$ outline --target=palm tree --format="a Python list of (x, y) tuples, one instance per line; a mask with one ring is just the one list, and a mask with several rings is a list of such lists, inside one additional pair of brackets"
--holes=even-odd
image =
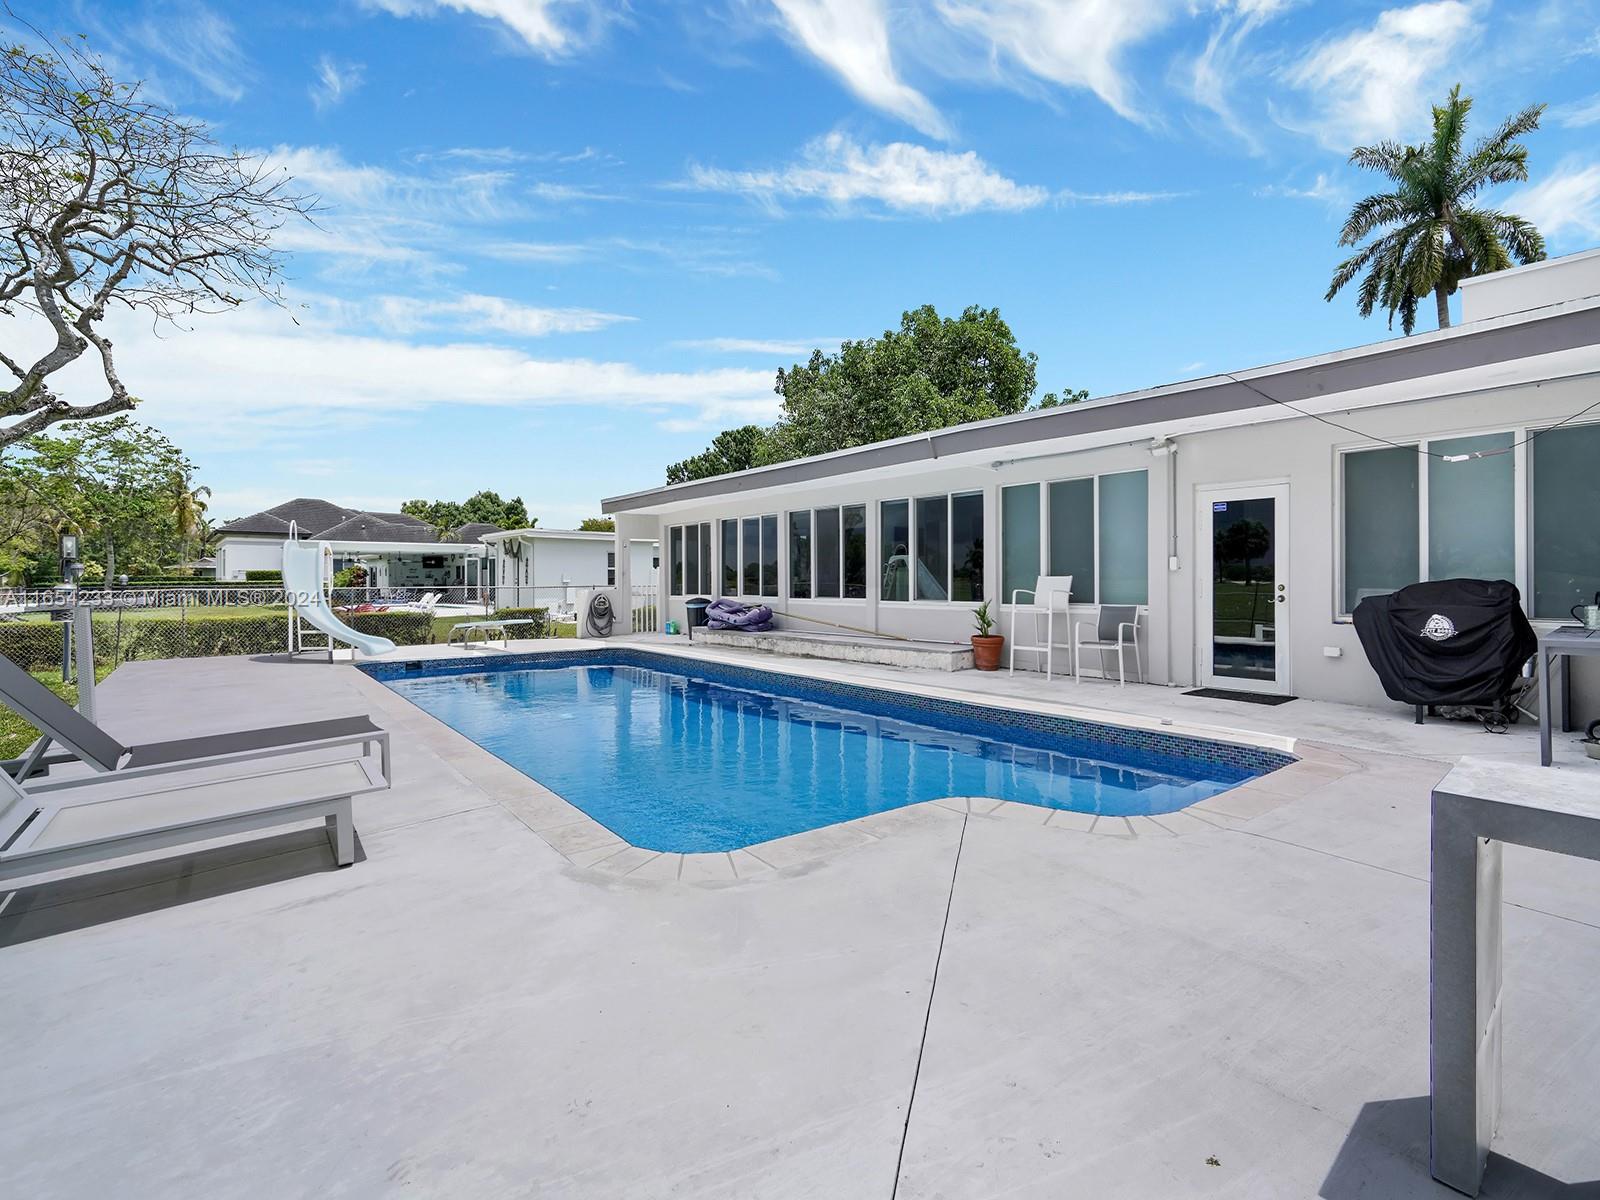
[(207, 486), (190, 487), (190, 479), (184, 475), (175, 475), (173, 479), (173, 491), (170, 510), (179, 538), (182, 557), (188, 560), (191, 543), (199, 537), (203, 548), (204, 540), (200, 535), (209, 533), (206, 514), (212, 490)]
[(1425, 146), (1403, 146), (1391, 140), (1353, 150), (1349, 162), (1384, 175), (1395, 184), (1392, 190), (1366, 197), (1354, 205), (1338, 240), (1341, 246), (1356, 246), (1375, 231), (1384, 230), (1338, 266), (1324, 299), (1329, 300), (1365, 269), (1358, 296), (1360, 315), (1368, 317), (1379, 303), (1388, 310), (1391, 327), (1398, 310), (1406, 335), (1413, 331), (1419, 299), (1433, 293), (1441, 329), (1450, 325), (1448, 298), (1462, 279), (1545, 258), (1544, 239), (1533, 225), (1519, 216), (1471, 204), (1482, 188), (1527, 179), (1527, 149), (1515, 139), (1537, 129), (1545, 105), (1531, 105), (1510, 118), (1463, 157), (1462, 141), (1473, 100), (1461, 96), (1459, 83), (1453, 88), (1445, 105), (1432, 108), (1433, 137)]

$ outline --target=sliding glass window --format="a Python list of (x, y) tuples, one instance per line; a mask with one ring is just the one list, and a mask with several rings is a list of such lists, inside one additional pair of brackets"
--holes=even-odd
[(816, 544), (816, 598), (839, 598), (841, 594), (840, 578), (840, 510), (836, 507), (815, 510)]
[(812, 516), (810, 510), (789, 513), (789, 539), (790, 571), (789, 592), (790, 598), (803, 599), (811, 598), (812, 560), (811, 528)]
[(1075, 603), (1094, 604), (1096, 599), (1095, 518), (1095, 478), (1055, 481), (1048, 486), (1049, 524), (1049, 574), (1053, 576), (1072, 576), (1071, 600)]
[[(881, 597), (884, 601), (979, 602), (983, 597), (983, 496), (979, 492), (880, 502), (882, 586)], [(847, 589), (851, 557), (847, 540)], [(863, 559), (865, 555), (865, 529), (860, 534)], [(846, 527), (849, 531), (850, 512), (846, 509)]]
[(1033, 590), (1040, 574), (1041, 518), (1040, 485), (1035, 483), (1001, 488), (1002, 555), (1001, 560), (1001, 599), (1003, 603), (1011, 603), (1016, 592)]
[[(1340, 465), (1342, 570), (1336, 593), (1341, 614), (1349, 614), (1366, 596), (1386, 594), (1417, 581), (1469, 578), (1516, 581), (1518, 557), (1516, 432), (1495, 433), (1425, 440), (1417, 444), (1344, 452)], [(1547, 493), (1543, 519), (1534, 496), (1531, 548), (1574, 515), (1561, 501), (1571, 495), (1572, 470), (1567, 469), (1561, 495)], [(1534, 615), (1561, 616), (1552, 602), (1543, 608), (1534, 585)], [(1596, 437), (1592, 426), (1551, 431)], [(1536, 462), (1541, 437), (1535, 437), (1529, 459)], [(1579, 470), (1586, 478), (1595, 472), (1592, 460)]]
[(767, 597), (777, 597), (779, 593), (779, 560), (778, 517), (774, 515), (762, 516), (760, 521), (761, 535), (761, 595)]
[[(1510, 433), (1430, 441), (1428, 448), (1432, 456), (1428, 465), (1428, 570), (1430, 579), (1468, 578), (1513, 580), (1515, 572), (1514, 458)], [(1447, 462), (1445, 457), (1484, 454), (1463, 462)]]
[(980, 492), (951, 496), (951, 568), (950, 599), (959, 602), (980, 602), (984, 599), (983, 576), (984, 571), (983, 556), (984, 534), (983, 497)]
[(1016, 591), (1032, 591), (1039, 574), (1073, 576), (1072, 601), (1081, 604), (1146, 604), (1148, 600), (1149, 509), (1148, 472), (1140, 470), (1039, 483), (1010, 485), (1001, 489), (1001, 601), (1010, 604)]
[(720, 522), (721, 542), (722, 594), (728, 596), (737, 596), (740, 592), (739, 521), (735, 519), (725, 519)]
[(756, 596), (760, 594), (760, 554), (759, 535), (760, 523), (759, 518), (745, 518), (742, 522), (742, 594), (749, 596)]
[(1530, 446), (1532, 472), (1532, 616), (1568, 619), (1574, 605), (1595, 603), (1600, 590), (1600, 424), (1556, 428), (1537, 433)]
[(695, 525), (670, 527), (668, 535), (669, 547), (669, 594), (675, 596), (709, 592), (712, 578), (711, 561), (711, 527), (708, 522)]
[(1421, 457), (1416, 447), (1393, 447), (1344, 454), (1342, 468), (1343, 519), (1342, 548), (1344, 569), (1342, 611), (1349, 614), (1368, 595), (1384, 595), (1420, 580), (1419, 486)]
[(915, 599), (925, 601), (945, 601), (949, 599), (948, 581), (949, 561), (949, 502), (947, 496), (919, 498), (915, 501), (916, 564), (913, 593)]
[(867, 592), (867, 533), (866, 510), (864, 505), (850, 505), (842, 508), (843, 566), (843, 593), (845, 599), (865, 599)]
[(1099, 476), (1097, 514), (1099, 602), (1103, 604), (1144, 604), (1148, 595), (1148, 502), (1147, 471), (1136, 471)]
[(689, 592), (695, 592), (700, 579), (700, 542), (698, 526), (686, 526), (684, 530), (684, 540), (685, 560), (684, 585)]
[(905, 601), (910, 599), (910, 574), (911, 570), (910, 549), (910, 506), (907, 500), (880, 502), (881, 598), (886, 601)]

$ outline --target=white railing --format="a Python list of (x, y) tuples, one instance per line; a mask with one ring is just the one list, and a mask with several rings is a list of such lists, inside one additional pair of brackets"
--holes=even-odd
[(632, 586), (631, 594), (629, 629), (635, 633), (660, 632), (662, 620), (659, 580), (654, 580), (648, 583)]

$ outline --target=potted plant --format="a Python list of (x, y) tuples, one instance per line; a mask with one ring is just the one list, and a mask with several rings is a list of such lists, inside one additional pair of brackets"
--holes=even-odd
[(999, 670), (1005, 638), (992, 632), (996, 623), (990, 612), (990, 601), (986, 600), (976, 609), (974, 616), (977, 632), (971, 638), (974, 654), (974, 664), (977, 669), (987, 671)]

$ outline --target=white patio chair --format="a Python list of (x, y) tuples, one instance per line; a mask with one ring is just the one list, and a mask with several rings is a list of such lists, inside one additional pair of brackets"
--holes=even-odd
[[(1046, 678), (1052, 678), (1054, 649), (1059, 647), (1068, 651), (1071, 669), (1070, 641), (1057, 641), (1054, 633), (1057, 616), (1062, 622), (1064, 635), (1068, 635), (1070, 598), (1073, 576), (1038, 576), (1034, 589), (1014, 589), (1010, 604), (1011, 628), (1009, 671), (1014, 674), (1017, 651), (1043, 655)], [(1024, 616), (1030, 619), (1032, 633), (1030, 645), (1019, 645)], [(1030, 599), (1025, 603), (1019, 599), (1025, 595)]]
[[(1074, 677), (1082, 680), (1080, 654), (1084, 650), (1098, 651), (1101, 657), (1100, 678), (1109, 678), (1105, 655), (1114, 651), (1117, 656), (1119, 672), (1119, 686), (1125, 685), (1125, 649), (1132, 647), (1136, 668), (1136, 682), (1143, 682), (1142, 656), (1138, 636), (1138, 609), (1136, 605), (1101, 605), (1095, 622), (1079, 621), (1074, 623), (1072, 657)], [(1083, 630), (1093, 630), (1093, 636), (1086, 639), (1081, 636)]]

